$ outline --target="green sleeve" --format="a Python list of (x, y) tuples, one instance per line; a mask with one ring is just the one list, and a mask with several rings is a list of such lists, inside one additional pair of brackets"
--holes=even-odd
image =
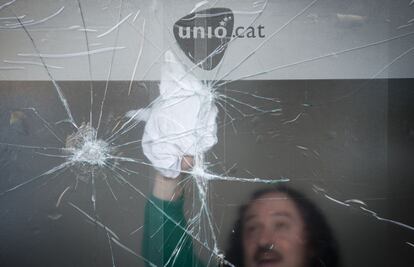
[(183, 211), (184, 200), (182, 197), (175, 201), (164, 201), (153, 196), (146, 202), (145, 213), (144, 232), (142, 242), (142, 256), (157, 266), (180, 267), (205, 267), (194, 254), (193, 251), (192, 237), (183, 231), (187, 226)]

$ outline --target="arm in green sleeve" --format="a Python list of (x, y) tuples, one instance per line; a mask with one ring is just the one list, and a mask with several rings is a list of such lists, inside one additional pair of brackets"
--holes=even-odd
[[(146, 205), (145, 212), (144, 233), (142, 243), (142, 256), (157, 266), (194, 267), (205, 267), (193, 253), (192, 237), (184, 232), (183, 228), (186, 229), (187, 225), (183, 211), (184, 199), (182, 197), (174, 201), (165, 201), (152, 196)], [(154, 204), (162, 210), (165, 214), (155, 207)], [(171, 221), (168, 217), (172, 219)]]

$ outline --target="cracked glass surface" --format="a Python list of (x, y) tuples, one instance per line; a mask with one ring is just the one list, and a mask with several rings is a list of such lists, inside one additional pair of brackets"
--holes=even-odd
[[(0, 35), (2, 47), (0, 54), (0, 200), (1, 232), (0, 264), (6, 266), (141, 266), (154, 264), (140, 252), (146, 202), (163, 212), (150, 198), (155, 172), (142, 151), (143, 124), (128, 112), (152, 107), (159, 102), (159, 81), (166, 51), (173, 51), (188, 73), (202, 83), (204, 91), (218, 109), (217, 128), (218, 143), (210, 151), (195, 158), (195, 165), (182, 182), (185, 186), (187, 228), (173, 220), (192, 240), (195, 254), (211, 267), (220, 264), (233, 266), (224, 253), (239, 208), (255, 190), (273, 184), (284, 183), (304, 191), (326, 214), (339, 242), (344, 266), (410, 266), (412, 262), (414, 220), (409, 203), (413, 200), (412, 163), (414, 129), (412, 100), (413, 39), (413, 1), (205, 1), (67, 1), (13, 1), (0, 1)], [(201, 69), (185, 55), (174, 38), (173, 24), (190, 13), (214, 7), (230, 8), (234, 15), (234, 27), (243, 27), (236, 35), (209, 54), (204, 39), (194, 43), (192, 59), (201, 59), (200, 66), (219, 53), (225, 53), (217, 67), (209, 71)]]

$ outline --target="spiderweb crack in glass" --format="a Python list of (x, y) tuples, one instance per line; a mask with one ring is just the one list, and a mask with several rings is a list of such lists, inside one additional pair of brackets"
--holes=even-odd
[[(33, 33), (40, 24), (51, 23), (65, 16), (71, 7), (69, 3), (63, 7), (52, 8), (38, 19), (34, 16), (12, 14), (0, 18), (0, 31), (20, 31), (25, 33), (34, 51), (24, 51), (8, 56), (3, 63), (20, 65), (15, 67), (9, 65), (0, 67), (1, 75), (11, 71), (22, 71), (34, 66), (42, 66), (58, 97), (59, 104), (64, 108), (66, 118), (60, 123), (49, 122), (44, 114), (48, 111), (39, 112), (36, 108), (22, 108), (32, 112), (41, 124), (61, 145), (53, 145), (52, 141), (46, 145), (41, 142), (34, 144), (1, 142), (0, 146), (17, 151), (26, 151), (32, 156), (53, 158), (64, 161), (25, 179), (1, 192), (3, 196), (47, 177), (51, 180), (70, 170), (75, 174), (75, 183), (63, 187), (55, 197), (55, 207), (69, 206), (102, 230), (107, 241), (112, 265), (116, 265), (117, 259), (113, 244), (152, 266), (156, 266), (142, 256), (122, 233), (122, 226), (114, 226), (99, 208), (100, 200), (104, 201), (104, 191), (98, 185), (102, 183), (122, 210), (127, 208), (120, 192), (126, 188), (147, 201), (185, 233), (166, 264), (174, 263), (188, 236), (209, 253), (208, 263), (212, 263), (214, 258), (229, 266), (233, 266), (222, 252), (221, 230), (211, 203), (213, 182), (261, 183), (270, 184), (300, 180), (298, 177), (278, 178), (274, 176), (262, 178), (253, 174), (247, 178), (230, 173), (236, 164), (222, 174), (211, 171), (215, 166), (206, 159), (207, 155), (200, 153), (196, 156), (194, 169), (183, 173), (189, 174), (181, 183), (193, 182), (196, 199), (199, 205), (193, 204), (187, 228), (182, 226), (151, 201), (143, 186), (135, 184), (145, 175), (126, 165), (157, 167), (129, 152), (139, 150), (146, 142), (130, 134), (142, 125), (136, 118), (140, 113), (123, 119), (124, 110), (112, 118), (108, 108), (112, 89), (113, 69), (122, 66), (114, 62), (116, 53), (126, 52), (129, 44), (118, 44), (119, 30), (129, 26), (143, 39), (132, 47), (139, 53), (134, 54), (132, 66), (126, 72), (128, 77), (127, 96), (137, 91), (135, 76), (144, 79), (154, 66), (159, 65), (164, 52), (174, 46), (174, 42), (168, 43), (168, 47), (162, 50), (152, 36), (148, 36), (148, 27), (158, 19), (157, 1), (153, 2), (150, 8), (154, 9), (154, 18), (149, 24), (150, 18), (143, 7), (137, 10), (136, 3), (126, 1), (112, 2), (100, 10), (108, 9), (114, 12), (117, 21), (106, 27), (93, 26), (85, 9), (86, 1), (78, 1), (79, 10), (83, 26), (57, 27), (50, 29), (70, 29), (81, 31), (86, 52), (75, 47), (71, 52), (42, 51), (52, 48), (40, 42), (40, 37)], [(300, 103), (301, 108), (287, 115), (282, 107), (292, 105), (275, 98), (266, 96), (259, 92), (236, 90), (224, 86), (237, 81), (294, 67), (301, 67), (309, 63), (330, 59), (341, 60), (342, 56), (379, 46), (412, 37), (413, 32), (400, 32), (382, 39), (367, 39), (363, 42), (304, 57), (294, 57), (286, 63), (282, 58), (277, 63), (267, 64), (249, 74), (242, 73), (238, 79), (226, 79), (238, 71), (270, 42), (296, 23), (322, 1), (313, 0), (295, 5), (295, 13), (283, 22), (276, 30), (269, 33), (267, 38), (255, 46), (251, 51), (240, 55), (235, 65), (226, 63), (227, 53), (213, 74), (213, 80), (200, 80), (205, 91), (198, 92), (216, 105), (224, 117), (218, 126), (222, 130), (229, 126), (241, 137), (246, 133), (236, 128), (235, 123), (251, 119), (252, 124), (260, 124), (260, 118), (282, 116), (277, 126), (267, 132), (277, 140), (286, 140), (286, 144), (296, 149), (311, 162), (313, 158), (323, 159), (323, 149), (294, 139), (292, 133), (286, 130), (309, 122), (309, 110), (317, 106), (311, 103)], [(90, 97), (89, 120), (73, 107), (79, 99), (68, 97), (55, 77), (61, 71), (69, 72), (64, 60), (87, 57)], [(357, 199), (342, 201), (318, 186), (314, 192), (345, 209), (354, 205), (361, 205), (359, 210), (379, 221), (388, 223), (413, 231), (413, 226), (383, 217), (368, 208), (364, 201)], [(370, 69), (370, 80), (379, 77), (392, 67), (411, 56), (414, 49), (411, 45), (400, 50), (392, 51), (386, 63)], [(112, 52), (109, 63), (102, 64), (106, 78), (102, 99), (92, 84), (94, 77), (93, 61)], [(353, 27), (363, 27), (372, 20), (366, 16), (333, 12), (330, 16), (336, 17), (339, 23)], [(72, 192), (78, 190), (78, 181), (86, 182), (83, 186), (90, 189), (93, 213), (86, 212), (88, 205), (75, 204), (78, 200)], [(235, 10), (234, 14), (245, 15), (254, 15), (251, 25), (255, 24), (266, 9), (268, 1), (251, 2), (252, 10)], [(158, 141), (172, 142), (176, 139), (189, 134), (201, 135), (211, 125), (199, 124), (195, 129), (176, 135), (169, 135)], [(141, 63), (145, 55), (144, 43), (157, 50), (157, 55), (151, 54), (153, 60), (148, 65)], [(13, 13), (19, 11), (18, 1), (13, 0), (0, 5), (1, 13), (12, 7)], [(217, 2), (202, 1), (187, 10), (192, 12), (205, 6), (214, 6)], [(225, 48), (223, 44), (198, 64), (206, 63), (215, 53), (221, 53)], [(357, 88), (352, 92), (332, 101), (334, 105), (361, 90)], [(181, 80), (197, 72), (197, 66), (191, 66)], [(11, 60), (14, 56), (32, 58), (40, 62)], [(256, 138), (258, 144), (266, 141), (266, 134), (259, 133)], [(400, 31), (411, 26), (412, 18), (407, 23), (396, 27)], [(135, 225), (134, 230), (128, 232), (130, 237), (141, 229), (143, 225)], [(237, 37), (230, 40), (225, 46), (232, 46), (241, 39)], [(311, 170), (315, 177), (322, 179), (321, 170)], [(62, 60), (61, 64), (46, 64), (45, 60)], [(323, 19), (323, 15), (313, 14), (312, 18), (317, 22)], [(159, 103), (159, 99), (151, 102), (144, 108), (148, 109)], [(60, 215), (48, 215), (52, 220), (62, 220)], [(231, 137), (223, 136), (223, 143), (232, 142)], [(91, 39), (102, 41), (102, 43), (88, 43)], [(108, 45), (106, 39), (111, 37), (114, 43)], [(144, 71), (140, 73), (139, 65), (145, 65)], [(412, 242), (404, 241), (410, 248), (414, 246)], [(105, 46), (91, 50), (89, 46)], [(136, 27), (134, 23), (141, 23), (142, 27)], [(206, 121), (201, 116), (198, 121)], [(223, 205), (229, 208), (230, 202)], [(51, 190), (53, 185), (46, 184)]]
[(88, 124), (82, 124), (76, 132), (66, 138), (66, 147), (67, 151), (71, 153), (70, 160), (75, 163), (97, 165), (101, 167), (105, 165), (105, 162), (109, 156), (110, 150), (109, 146), (106, 142), (102, 140), (96, 139), (97, 133), (95, 129)]

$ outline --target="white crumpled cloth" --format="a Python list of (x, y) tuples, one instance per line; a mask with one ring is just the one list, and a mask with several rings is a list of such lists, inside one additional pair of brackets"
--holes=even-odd
[(179, 62), (171, 51), (165, 52), (165, 63), (163, 63), (160, 87), (160, 95), (152, 103), (148, 108), (128, 112), (126, 116), (133, 117), (140, 121), (146, 121), (142, 142), (143, 151), (145, 155), (156, 169), (165, 177), (175, 178), (181, 173), (181, 161), (184, 155), (195, 156), (201, 153), (204, 153), (217, 143), (217, 126), (216, 119), (218, 111), (214, 103), (213, 93), (191, 74), (187, 72), (183, 65)]

